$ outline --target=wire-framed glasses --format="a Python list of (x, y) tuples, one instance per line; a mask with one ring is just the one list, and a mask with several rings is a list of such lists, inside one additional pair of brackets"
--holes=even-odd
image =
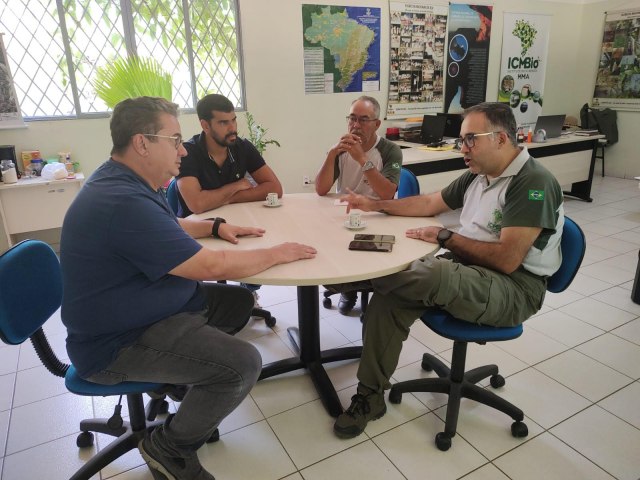
[(178, 149), (182, 143), (182, 136), (180, 135), (171, 136), (154, 134), (143, 134), (144, 136), (151, 137), (166, 138), (174, 140), (175, 144), (175, 148)]
[(455, 148), (459, 150), (461, 149), (463, 144), (470, 149), (475, 146), (475, 138), (485, 136), (496, 134), (501, 132), (497, 131), (491, 131), (493, 132), (479, 133), (470, 133), (465, 135), (464, 137), (460, 137), (455, 140)]
[(351, 115), (347, 115), (349, 116), (346, 116), (348, 123), (352, 124), (359, 123), (362, 125), (366, 124), (370, 122), (374, 122), (379, 119), (376, 118), (372, 119), (367, 117), (361, 116)]

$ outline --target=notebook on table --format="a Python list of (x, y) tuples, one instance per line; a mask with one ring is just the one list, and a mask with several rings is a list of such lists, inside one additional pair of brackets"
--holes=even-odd
[(424, 115), (421, 130), (421, 135), (420, 137), (421, 143), (428, 144), (436, 144), (442, 141), (444, 134), (446, 121), (446, 117), (442, 116)]
[(540, 115), (537, 120), (534, 130), (534, 133), (541, 129), (545, 130), (546, 134), (546, 138), (553, 138), (560, 137), (562, 132), (562, 127), (563, 127), (566, 115)]

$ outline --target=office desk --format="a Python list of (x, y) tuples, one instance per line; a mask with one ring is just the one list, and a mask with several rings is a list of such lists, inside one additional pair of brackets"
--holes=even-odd
[(21, 233), (61, 227), (67, 210), (79, 191), (84, 181), (84, 175), (78, 172), (75, 179), (51, 180), (44, 180), (40, 177), (28, 179), (20, 179), (17, 183), (11, 184), (0, 183), (0, 214), (8, 244), (13, 244), (11, 235)]
[[(297, 328), (288, 332), (296, 347), (298, 356), (264, 365), (261, 379), (303, 368), (309, 371), (326, 409), (333, 416), (338, 416), (343, 410), (337, 395), (323, 367), (324, 363), (360, 357), (362, 347), (349, 347), (320, 351), (319, 293), (318, 285), (350, 282), (383, 276), (403, 270), (414, 260), (434, 251), (438, 245), (406, 238), (404, 232), (413, 226), (440, 225), (434, 218), (398, 217), (373, 212), (363, 213), (363, 220), (368, 223), (365, 229), (355, 232), (344, 227), (346, 207), (334, 205), (336, 196), (321, 197), (314, 194), (286, 194), (282, 199), (282, 206), (275, 208), (265, 207), (262, 202), (245, 203), (229, 205), (192, 217), (197, 218), (224, 217), (229, 223), (248, 226), (259, 226), (267, 229), (264, 237), (244, 238), (236, 245), (214, 238), (198, 239), (201, 244), (212, 249), (243, 250), (268, 247), (290, 241), (311, 245), (319, 251), (315, 258), (276, 266), (250, 277), (236, 280), (257, 284), (297, 286), (299, 338)], [(348, 251), (348, 244), (356, 233), (395, 234), (396, 242), (391, 253)]]
[[(571, 189), (563, 193), (589, 202), (593, 201), (590, 195), (594, 168), (596, 149), (599, 139), (605, 136), (597, 135), (588, 137), (573, 135), (567, 135), (558, 138), (550, 139), (543, 143), (524, 143), (532, 156), (538, 160), (553, 173), (561, 185), (571, 185)], [(427, 193), (441, 190), (466, 170), (462, 154), (457, 151), (433, 151), (425, 150), (416, 144), (407, 142), (396, 142), (403, 150), (403, 166), (413, 172), (418, 178), (422, 192)]]

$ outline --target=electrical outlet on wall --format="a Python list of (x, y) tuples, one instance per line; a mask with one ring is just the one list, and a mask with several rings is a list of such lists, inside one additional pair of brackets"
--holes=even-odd
[(312, 182), (309, 176), (307, 175), (303, 175), (303, 186), (309, 186), (313, 183)]

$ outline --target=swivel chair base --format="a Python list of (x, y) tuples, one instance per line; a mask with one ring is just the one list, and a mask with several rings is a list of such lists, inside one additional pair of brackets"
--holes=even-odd
[(529, 428), (523, 422), (524, 414), (519, 408), (494, 393), (475, 384), (489, 376), (492, 388), (499, 388), (505, 385), (505, 379), (499, 374), (497, 365), (487, 365), (464, 372), (464, 367), (468, 342), (454, 341), (451, 369), (435, 356), (425, 353), (422, 360), (422, 368), (427, 371), (435, 371), (440, 378), (428, 378), (412, 380), (398, 383), (392, 386), (389, 395), (390, 403), (400, 404), (403, 392), (427, 392), (449, 394), (444, 432), (437, 433), (435, 440), (437, 448), (446, 452), (451, 446), (451, 440), (456, 433), (461, 398), (468, 398), (496, 409), (510, 416), (515, 421), (511, 426), (511, 432), (514, 437), (527, 437)]

